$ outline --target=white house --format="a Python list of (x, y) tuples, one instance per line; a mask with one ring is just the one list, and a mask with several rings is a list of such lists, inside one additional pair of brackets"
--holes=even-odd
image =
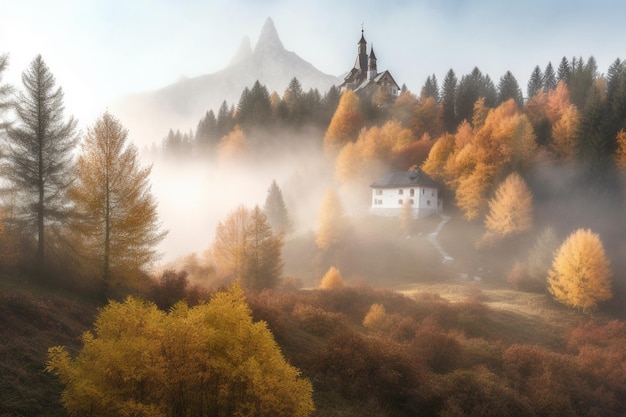
[(371, 185), (372, 191), (371, 214), (386, 217), (399, 217), (405, 204), (411, 205), (411, 213), (413, 218), (422, 218), (442, 211), (442, 202), (439, 197), (438, 188), (435, 182), (429, 176), (419, 169), (402, 172), (395, 172), (388, 174)]

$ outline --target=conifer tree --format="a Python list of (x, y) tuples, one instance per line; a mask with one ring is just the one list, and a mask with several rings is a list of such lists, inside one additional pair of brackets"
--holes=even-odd
[(71, 229), (83, 260), (89, 270), (94, 272), (101, 283), (102, 295), (106, 296), (110, 285), (123, 278), (127, 281), (140, 276), (145, 268), (157, 257), (155, 246), (166, 236), (159, 230), (157, 204), (150, 191), (149, 176), (152, 168), (141, 168), (137, 148), (128, 141), (128, 133), (115, 117), (106, 111), (87, 132), (78, 161), (77, 178), (69, 193), (77, 215), (71, 223)]
[(440, 96), (439, 95), (439, 89), (436, 77), (434, 73), (432, 76), (428, 76), (424, 85), (421, 90), (420, 95), (420, 100), (424, 100), (429, 97), (434, 99), (435, 101), (439, 101)]
[(263, 210), (271, 227), (275, 234), (286, 234), (292, 230), (292, 223), (284, 201), (282, 191), (274, 179), (268, 190)]
[(540, 68), (538, 64), (534, 69), (529, 80), (527, 90), (528, 99), (530, 99), (537, 95), (544, 87), (543, 82), (544, 78)]
[(558, 81), (551, 62), (549, 62), (546, 67), (543, 74), (543, 86), (544, 90), (548, 93), (553, 90), (557, 87)]
[(498, 87), (498, 105), (512, 98), (520, 109), (521, 109), (523, 105), (523, 99), (521, 90), (517, 81), (511, 72), (507, 71), (503, 77), (500, 80)]
[(584, 312), (596, 308), (598, 303), (610, 299), (612, 295), (610, 278), (612, 274), (609, 261), (605, 253), (603, 245), (598, 235), (587, 229), (578, 229), (567, 238), (557, 251), (548, 277), (549, 290), (556, 300), (570, 307), (581, 308)]
[(444, 129), (449, 133), (454, 133), (456, 130), (458, 122), (456, 114), (456, 99), (457, 79), (454, 72), (451, 68), (445, 77), (442, 92), (443, 118)]
[(66, 221), (68, 217), (66, 192), (73, 179), (72, 171), (74, 167), (72, 153), (77, 143), (76, 121), (71, 117), (65, 121), (64, 115), (63, 90), (55, 87), (56, 81), (42, 57), (38, 55), (22, 75), (23, 90), (19, 94), (15, 103), (16, 123), (9, 127), (7, 134), (8, 142), (5, 152), (4, 170), (7, 179), (18, 193), (19, 220), (27, 231), (32, 232), (37, 236), (36, 266), (39, 273), (43, 272), (45, 260), (46, 231), (50, 225)]
[(571, 75), (571, 67), (569, 62), (567, 58), (563, 57), (561, 61), (557, 70), (557, 81), (562, 81), (566, 83), (567, 84), (569, 84), (570, 79)]

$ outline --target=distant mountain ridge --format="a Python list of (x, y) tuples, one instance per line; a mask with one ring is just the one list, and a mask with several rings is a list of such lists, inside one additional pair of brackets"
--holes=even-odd
[(207, 110), (213, 109), (215, 113), (225, 99), (229, 105), (236, 105), (244, 88), (251, 87), (258, 79), (270, 92), (275, 91), (282, 95), (293, 77), (298, 78), (304, 90), (317, 87), (323, 95), (332, 85), (338, 85), (342, 78), (323, 73), (295, 53), (284, 48), (272, 19), (267, 18), (255, 47), (252, 49), (250, 39), (246, 36), (230, 62), (224, 69), (214, 73), (181, 80), (158, 90), (131, 95), (114, 104), (113, 111), (129, 130), (131, 139), (143, 145), (158, 142), (166, 135), (169, 128), (185, 130), (191, 128), (195, 129), (197, 123)]

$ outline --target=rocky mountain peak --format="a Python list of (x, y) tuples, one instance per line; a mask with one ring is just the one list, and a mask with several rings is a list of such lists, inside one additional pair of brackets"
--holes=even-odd
[(284, 51), (284, 47), (280, 39), (277, 31), (273, 21), (269, 16), (265, 22), (258, 40), (254, 50), (254, 55), (257, 56), (265, 54), (269, 52), (279, 52)]

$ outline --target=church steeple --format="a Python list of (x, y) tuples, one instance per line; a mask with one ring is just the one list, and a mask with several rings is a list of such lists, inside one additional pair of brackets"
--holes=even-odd
[(369, 54), (368, 75), (368, 80), (373, 80), (377, 75), (377, 59), (374, 52), (373, 45), (372, 43), (371, 49), (370, 56)]
[(355, 64), (355, 68), (363, 71), (367, 71), (367, 43), (364, 37), (364, 31), (362, 27), (362, 35), (360, 40), (358, 43), (357, 54), (357, 58)]

